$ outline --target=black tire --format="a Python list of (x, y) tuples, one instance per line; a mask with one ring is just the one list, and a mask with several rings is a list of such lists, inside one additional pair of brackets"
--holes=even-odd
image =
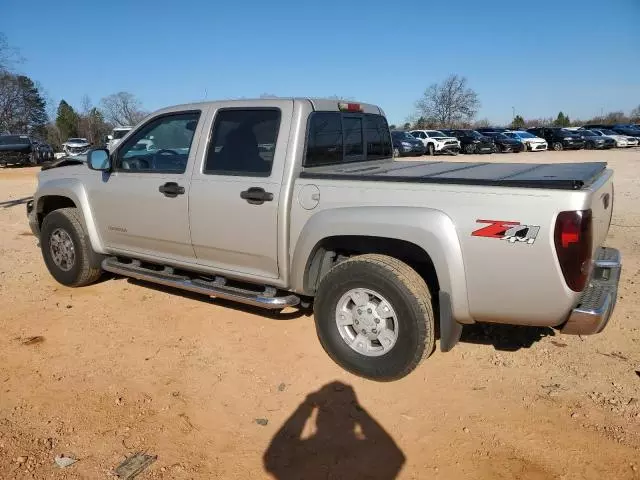
[(595, 144), (591, 142), (587, 142), (585, 145), (585, 149), (589, 150), (594, 149), (595, 149)]
[[(422, 277), (408, 265), (392, 257), (376, 254), (367, 254), (351, 258), (335, 266), (324, 276), (319, 286), (314, 302), (314, 313), (317, 334), (324, 349), (335, 362), (348, 371), (360, 376), (377, 381), (390, 381), (404, 377), (416, 368), (420, 362), (432, 353), (435, 341), (434, 330), (434, 318), (429, 289)], [(398, 336), (395, 344), (388, 352), (378, 356), (366, 356), (352, 349), (342, 337), (336, 323), (336, 308), (342, 296), (350, 290), (360, 288), (369, 289), (382, 295), (396, 312), (398, 325)]]
[(562, 151), (564, 148), (562, 142), (553, 142), (552, 145), (552, 149), (555, 151)]
[[(43, 220), (40, 237), (41, 249), (45, 263), (51, 275), (61, 284), (72, 287), (86, 286), (98, 280), (102, 272), (100, 265), (100, 256), (93, 252), (83, 226), (79, 211), (75, 208), (62, 208), (49, 213)], [(72, 240), (75, 257), (70, 268), (66, 270), (55, 263), (51, 250), (51, 235), (58, 230), (65, 232)]]
[(464, 148), (465, 153), (468, 154), (472, 154), (476, 153), (476, 146), (473, 144), (467, 144)]
[(436, 155), (435, 154), (435, 148), (433, 144), (431, 143), (430, 142), (427, 146), (427, 155), (432, 156)]
[(493, 153), (500, 153), (502, 152), (501, 147), (497, 144), (494, 145)]

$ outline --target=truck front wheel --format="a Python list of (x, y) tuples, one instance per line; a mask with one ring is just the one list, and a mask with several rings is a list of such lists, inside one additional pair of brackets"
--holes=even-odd
[(42, 254), (46, 265), (51, 275), (61, 284), (74, 287), (84, 286), (96, 282), (102, 273), (98, 257), (92, 250), (84, 229), (80, 214), (76, 208), (62, 208), (49, 213), (43, 220), (40, 237)]
[(333, 360), (347, 370), (357, 375), (374, 380), (387, 381), (402, 378), (414, 370), (421, 361), (432, 353), (434, 345), (434, 319), (429, 289), (421, 276), (408, 265), (392, 257), (376, 254), (367, 254), (350, 258), (332, 268), (321, 280), (314, 303), (314, 312), (317, 334), (324, 349)]

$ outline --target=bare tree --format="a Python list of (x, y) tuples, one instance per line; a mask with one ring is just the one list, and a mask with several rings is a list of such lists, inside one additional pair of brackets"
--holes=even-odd
[(491, 122), (486, 118), (484, 119), (478, 120), (474, 122), (473, 121), (472, 127), (475, 128), (482, 128), (491, 127)]
[(639, 105), (630, 111), (630, 118), (631, 120), (636, 122), (640, 121), (640, 105)]
[(21, 63), (23, 59), (20, 54), (18, 49), (11, 46), (8, 41), (6, 35), (0, 31), (0, 72), (6, 72), (11, 70), (16, 64)]
[(464, 122), (470, 122), (475, 116), (480, 106), (477, 93), (468, 87), (466, 78), (454, 74), (449, 76), (440, 84), (435, 83), (428, 87), (424, 93), (422, 98), (416, 102), (416, 107), (418, 111), (418, 115), (430, 119), (434, 119), (437, 124), (448, 127), (457, 125)]
[(105, 120), (108, 122), (118, 126), (128, 126), (136, 125), (148, 114), (143, 111), (141, 102), (132, 94), (128, 92), (119, 92), (108, 96), (101, 100), (101, 110)]
[(105, 122), (102, 112), (95, 107), (93, 105), (88, 95), (84, 95), (81, 100), (81, 111), (78, 116), (78, 134), (88, 140), (92, 144), (97, 145), (102, 144), (104, 139), (110, 130), (110, 126)]

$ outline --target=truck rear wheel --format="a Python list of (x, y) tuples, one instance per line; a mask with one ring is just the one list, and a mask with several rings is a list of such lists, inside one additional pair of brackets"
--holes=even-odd
[(324, 349), (333, 360), (347, 370), (357, 375), (374, 380), (387, 381), (402, 378), (414, 370), (421, 361), (432, 353), (434, 346), (434, 318), (429, 290), (424, 280), (408, 265), (392, 257), (376, 254), (367, 254), (350, 258), (332, 268), (321, 280), (314, 303), (314, 312), (317, 334)]
[(49, 213), (43, 220), (40, 237), (42, 254), (46, 265), (51, 275), (60, 283), (67, 286), (76, 287), (84, 286), (93, 283), (98, 280), (102, 272), (98, 257), (93, 251), (86, 235), (80, 215), (76, 208), (62, 208)]

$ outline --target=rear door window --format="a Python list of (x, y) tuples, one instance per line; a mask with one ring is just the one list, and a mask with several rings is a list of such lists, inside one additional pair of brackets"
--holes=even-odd
[(268, 177), (271, 173), (275, 148), (280, 124), (281, 114), (279, 109), (228, 109), (217, 112), (203, 173), (217, 175), (231, 175)]

